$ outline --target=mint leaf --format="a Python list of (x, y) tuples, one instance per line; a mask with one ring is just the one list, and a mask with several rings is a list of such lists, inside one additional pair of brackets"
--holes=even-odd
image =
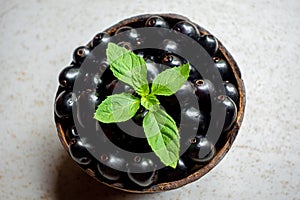
[(120, 80), (132, 86), (139, 95), (144, 96), (149, 93), (149, 88), (147, 78), (147, 68), (146, 63), (144, 59), (130, 51), (113, 43), (109, 43), (106, 52), (107, 58), (110, 65), (110, 68), (114, 76)]
[(152, 94), (158, 95), (169, 96), (177, 92), (182, 86), (186, 81), (189, 75), (190, 70), (189, 68), (189, 64), (187, 63), (178, 67), (174, 67), (166, 70), (157, 75), (153, 81), (151, 91)]
[(178, 130), (175, 122), (170, 115), (168, 115), (163, 109), (159, 109), (155, 111), (150, 111), (145, 117), (143, 121), (143, 126), (148, 142), (150, 146), (154, 152), (166, 166), (171, 166), (172, 168), (176, 168), (179, 157), (179, 151), (180, 147)]
[(160, 103), (158, 99), (157, 99), (155, 95), (149, 94), (151, 95), (148, 95), (144, 97), (141, 98), (141, 105), (145, 107), (146, 109), (150, 110), (154, 110), (154, 106), (157, 105), (161, 104)]
[(103, 101), (101, 103), (98, 107), (94, 115), (95, 119), (104, 123), (121, 122), (126, 121), (133, 117), (139, 108), (140, 106), (140, 99), (130, 94), (120, 93), (122, 94), (116, 94), (109, 96)]
[(98, 107), (94, 115), (94, 118), (104, 123), (122, 122), (128, 120), (133, 117), (141, 105), (149, 111), (143, 119), (143, 126), (147, 140), (153, 151), (160, 159), (162, 163), (173, 168), (176, 168), (179, 158), (180, 143), (179, 141), (180, 137), (178, 131), (175, 121), (164, 110), (160, 108), (160, 103), (156, 96), (157, 95), (168, 96), (177, 92), (186, 81), (190, 73), (189, 64), (184, 64), (178, 67), (175, 67), (168, 69), (157, 75), (153, 81), (150, 94), (147, 78), (147, 69), (146, 62), (139, 56), (128, 50), (113, 43), (109, 43), (106, 51), (107, 59), (110, 65), (110, 68), (116, 78), (133, 87), (133, 88), (140, 96), (140, 98), (125, 93), (112, 95), (106, 98)]

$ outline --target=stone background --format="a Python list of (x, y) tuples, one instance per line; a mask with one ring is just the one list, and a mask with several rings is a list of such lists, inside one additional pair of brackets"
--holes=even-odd
[[(299, 93), (300, 67), (299, 55), (300, 49), (300, 2), (296, 0), (259, 0), (255, 1), (245, 0), (227, 1), (219, 0), (201, 1), (191, 0), (179, 1), (175, 0), (129, 1), (114, 0), (88, 1), (77, 0), (67, 1), (41, 0), (33, 1), (12, 0), (8, 1), (0, 0), (0, 127), (0, 199), (118, 199), (122, 200), (157, 199), (167, 200), (194, 199), (300, 199), (300, 97)], [(228, 154), (212, 171), (199, 180), (179, 189), (163, 193), (144, 195), (135, 195), (116, 191), (99, 184), (81, 171), (64, 150), (58, 139), (53, 118), (53, 107), (54, 97), (58, 84), (57, 77), (62, 68), (68, 64), (74, 49), (90, 40), (96, 33), (125, 18), (144, 13), (163, 13), (170, 12), (184, 15), (207, 29), (221, 41), (232, 54), (239, 65), (246, 85), (247, 97), (246, 113), (242, 127), (237, 138)]]

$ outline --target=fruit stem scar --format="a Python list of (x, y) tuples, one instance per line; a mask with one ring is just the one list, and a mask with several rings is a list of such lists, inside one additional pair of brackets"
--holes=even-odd
[(204, 81), (200, 79), (195, 82), (197, 86), (203, 85), (204, 83)]
[(79, 49), (77, 53), (79, 56), (83, 56), (84, 55), (84, 51), (81, 49)]

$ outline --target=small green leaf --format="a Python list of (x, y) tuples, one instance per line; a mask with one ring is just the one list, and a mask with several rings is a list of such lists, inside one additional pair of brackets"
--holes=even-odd
[(178, 161), (177, 159), (176, 161), (175, 161), (169, 165), (171, 167), (175, 169), (177, 165)]
[(148, 95), (144, 97), (141, 98), (141, 105), (145, 107), (145, 108), (149, 110), (153, 110), (155, 105), (159, 105), (160, 103), (158, 99), (157, 99), (155, 95), (149, 94), (151, 95)]
[(122, 94), (115, 94), (107, 97), (98, 107), (94, 115), (95, 119), (104, 123), (106, 123), (121, 122), (126, 121), (133, 117), (139, 108), (140, 106), (140, 99), (130, 94), (120, 93)]
[(153, 81), (151, 91), (152, 94), (158, 95), (169, 96), (177, 92), (182, 86), (186, 81), (189, 75), (190, 70), (189, 67), (189, 62), (178, 67), (174, 67), (166, 70), (157, 75)]
[(176, 168), (179, 157), (179, 153), (180, 147), (178, 130), (175, 122), (170, 115), (168, 115), (163, 109), (159, 109), (155, 111), (150, 111), (145, 117), (143, 121), (143, 127), (149, 144), (153, 151), (160, 159), (162, 163), (173, 168)]
[(110, 68), (116, 78), (132, 86), (136, 92), (142, 96), (146, 96), (149, 92), (149, 88), (147, 78), (147, 68), (146, 63), (143, 58), (137, 55), (130, 51), (113, 43), (109, 43), (106, 52), (107, 58), (110, 65)]

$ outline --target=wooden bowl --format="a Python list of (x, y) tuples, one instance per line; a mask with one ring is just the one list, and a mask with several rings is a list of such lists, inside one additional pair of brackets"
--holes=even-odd
[[(245, 95), (245, 90), (244, 85), (239, 68), (230, 53), (226, 49), (221, 42), (217, 40), (218, 42), (218, 49), (216, 55), (226, 61), (232, 71), (234, 83), (238, 91), (239, 97), (237, 108), (237, 117), (231, 129), (223, 134), (222, 138), (221, 146), (217, 148), (215, 156), (207, 163), (192, 173), (179, 180), (168, 182), (162, 182), (143, 188), (129, 188), (121, 182), (115, 182), (107, 181), (98, 177), (95, 172), (95, 168), (89, 165), (85, 166), (80, 165), (81, 168), (88, 174), (100, 182), (110, 187), (132, 193), (149, 193), (158, 192), (175, 189), (197, 180), (203, 176), (219, 163), (229, 150), (238, 133), (240, 127), (243, 119), (246, 100)], [(132, 26), (132, 24), (145, 24), (147, 19), (153, 16), (160, 16), (166, 20), (175, 22), (180, 21), (191, 21), (185, 17), (175, 14), (145, 14), (125, 19), (103, 31), (112, 36), (120, 27), (127, 26)], [(65, 120), (61, 120), (55, 113), (55, 120), (59, 138), (65, 149), (68, 151), (70, 143), (67, 137)], [(212, 35), (202, 27), (194, 23), (201, 35)], [(57, 93), (56, 98), (64, 89), (64, 87), (60, 86)], [(91, 48), (91, 41), (86, 46)]]

